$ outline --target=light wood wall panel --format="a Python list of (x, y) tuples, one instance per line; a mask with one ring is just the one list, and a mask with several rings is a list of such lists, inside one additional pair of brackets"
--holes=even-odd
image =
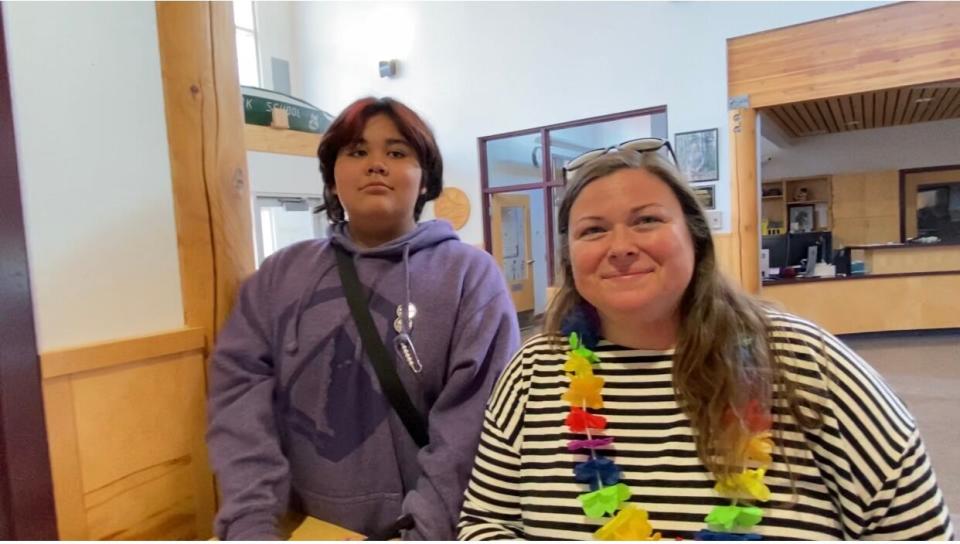
[(897, 170), (836, 174), (832, 176), (833, 212), (833, 247), (838, 248), (845, 246), (893, 242), (899, 242), (899, 174)]
[(731, 280), (736, 283), (739, 283), (740, 273), (740, 261), (739, 248), (735, 243), (734, 235), (729, 234), (714, 234), (713, 239), (717, 262), (719, 269)]
[(831, 281), (801, 282), (763, 287), (762, 297), (777, 303), (788, 311), (818, 323), (833, 334), (931, 329), (960, 327), (960, 288), (960, 273), (954, 274), (909, 276), (894, 276)]
[[(730, 96), (749, 95), (751, 107), (757, 108), (956, 79), (960, 77), (960, 3), (950, 2), (901, 3), (785, 28), (728, 39), (728, 83)], [(803, 118), (805, 110), (796, 113), (795, 123), (799, 129), (808, 125)], [(853, 119), (858, 115), (853, 105), (841, 103), (841, 111), (846, 104), (851, 110), (841, 117)]]
[(41, 354), (45, 407), (60, 538), (73, 540), (96, 539), (156, 539), (169, 540), (210, 538), (214, 508), (214, 490), (203, 438), (205, 433), (204, 338), (202, 328), (189, 329)]

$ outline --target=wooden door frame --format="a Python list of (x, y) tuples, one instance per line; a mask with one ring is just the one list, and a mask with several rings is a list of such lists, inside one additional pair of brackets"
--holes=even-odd
[(41, 384), (39, 357), (36, 340), (24, 222), (21, 196), (2, 10), (0, 10), (0, 540), (52, 540), (58, 538)]
[(899, 230), (901, 243), (906, 243), (906, 191), (907, 175), (915, 174), (941, 172), (945, 171), (960, 170), (960, 164), (948, 165), (916, 168), (902, 169), (898, 171), (899, 195)]
[[(731, 220), (734, 227), (733, 245), (740, 257), (740, 282), (744, 289), (755, 294), (760, 291), (759, 249), (760, 245), (758, 196), (759, 190), (756, 123), (759, 109), (802, 101), (960, 79), (960, 35), (955, 31), (960, 25), (960, 3), (919, 3), (905, 2), (870, 9), (793, 26), (732, 38), (727, 41), (729, 125), (731, 173)], [(910, 33), (909, 28), (922, 28), (922, 32)]]

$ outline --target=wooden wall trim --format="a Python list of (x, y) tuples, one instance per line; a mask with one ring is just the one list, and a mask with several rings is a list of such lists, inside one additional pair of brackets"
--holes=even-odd
[(960, 2), (905, 2), (784, 28), (728, 39), (728, 83), (730, 96), (749, 95), (750, 107), (756, 108), (955, 79), (960, 78), (960, 55), (955, 54), (960, 47)]
[(204, 329), (197, 326), (180, 330), (172, 331), (60, 350), (46, 352), (40, 355), (42, 378), (48, 379), (150, 359), (204, 348)]
[(257, 151), (301, 156), (316, 158), (319, 144), (322, 135), (284, 129), (276, 129), (264, 126), (245, 124), (244, 129), (245, 142), (247, 151)]
[(56, 521), (39, 369), (19, 176), (2, 11), (0, 9), (0, 540), (51, 540), (57, 537)]
[(254, 270), (249, 184), (244, 141), (242, 101), (237, 73), (234, 26), (231, 2), (156, 2), (157, 21), (180, 262), (181, 282), (186, 326), (204, 328), (208, 354), (220, 326), (228, 315), (239, 283)]

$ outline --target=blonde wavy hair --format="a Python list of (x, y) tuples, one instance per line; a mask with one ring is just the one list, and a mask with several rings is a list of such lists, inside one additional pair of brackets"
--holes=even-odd
[[(622, 169), (641, 169), (653, 174), (667, 185), (680, 203), (694, 249), (694, 272), (680, 303), (680, 322), (672, 372), (673, 384), (678, 402), (692, 423), (698, 456), (717, 479), (742, 471), (743, 450), (749, 437), (742, 410), (750, 399), (756, 399), (765, 410), (770, 410), (775, 388), (784, 397), (791, 413), (803, 428), (814, 428), (821, 424), (816, 412), (798, 393), (796, 384), (787, 379), (781, 364), (771, 349), (771, 325), (766, 305), (732, 285), (719, 270), (710, 227), (697, 199), (674, 164), (658, 153), (618, 150), (606, 154), (578, 168), (568, 183), (558, 216), (560, 255), (558, 290), (546, 311), (544, 332), (559, 335), (565, 318), (579, 306), (588, 304), (575, 289), (569, 247), (569, 219), (572, 206), (584, 188), (594, 181)], [(731, 410), (741, 424), (731, 426), (728, 414)], [(782, 440), (777, 440), (779, 452), (783, 452)]]

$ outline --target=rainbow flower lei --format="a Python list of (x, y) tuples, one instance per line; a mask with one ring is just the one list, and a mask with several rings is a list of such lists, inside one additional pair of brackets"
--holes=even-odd
[[(605, 417), (588, 412), (603, 407), (602, 388), (605, 380), (593, 374), (593, 366), (599, 362), (599, 357), (587, 347), (575, 331), (568, 335), (569, 349), (563, 371), (570, 379), (570, 386), (561, 398), (572, 406), (564, 422), (572, 433), (586, 434), (586, 439), (570, 440), (567, 446), (570, 452), (587, 451), (588, 458), (574, 467), (575, 480), (589, 486), (590, 491), (577, 496), (586, 516), (592, 519), (612, 518), (593, 534), (596, 540), (659, 540), (662, 534), (653, 532), (647, 511), (628, 501), (632, 495), (629, 487), (623, 482), (621, 469), (609, 458), (596, 451), (610, 445), (614, 438), (601, 436), (607, 425)], [(767, 469), (772, 462), (773, 443), (771, 436), (772, 416), (752, 399), (745, 408), (741, 419), (751, 433), (746, 442), (738, 447), (743, 459), (743, 472), (719, 480), (715, 487), (717, 493), (732, 500), (730, 505), (714, 507), (704, 520), (709, 527), (696, 533), (695, 540), (760, 540), (760, 535), (748, 532), (762, 520), (763, 511), (752, 502), (767, 502), (772, 494), (763, 481)], [(740, 420), (728, 412), (727, 423), (734, 424)]]

